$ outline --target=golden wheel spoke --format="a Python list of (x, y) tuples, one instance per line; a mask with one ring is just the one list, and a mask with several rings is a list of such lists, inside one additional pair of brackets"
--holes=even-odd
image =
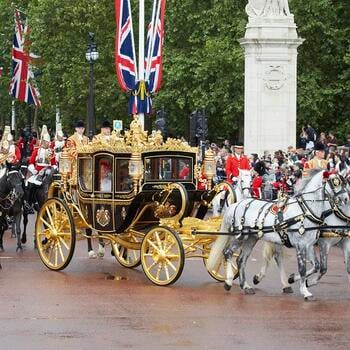
[(59, 265), (58, 264), (58, 250), (56, 244), (54, 245), (55, 253), (55, 266)]
[(59, 232), (57, 235), (57, 236), (62, 238), (65, 237), (71, 237), (71, 232)]
[(158, 266), (156, 277), (157, 280), (159, 280), (161, 271), (163, 266), (163, 264), (161, 261)]
[(149, 273), (153, 267), (157, 265), (157, 264), (158, 263), (154, 262), (149, 266), (148, 265), (147, 269)]
[(47, 207), (46, 210), (46, 212), (48, 216), (50, 222), (53, 228), (54, 226), (55, 228), (55, 223), (52, 217), (51, 213), (49, 209), (49, 207)]
[(154, 234), (156, 235), (156, 239), (158, 244), (158, 246), (160, 250), (163, 249), (163, 246), (159, 236), (159, 233), (157, 232)]
[(164, 267), (167, 280), (169, 280), (170, 276), (169, 278), (169, 272), (168, 268), (166, 264), (164, 264)]
[(167, 256), (166, 254), (166, 259), (170, 260), (171, 258), (171, 260), (178, 259), (179, 259), (179, 255), (177, 254), (168, 254)]
[(44, 224), (45, 225), (51, 230), (53, 230), (52, 224), (51, 226), (43, 217), (40, 217), (40, 219)]
[(58, 238), (59, 240), (68, 251), (69, 249), (69, 247), (66, 243), (63, 238), (59, 236)]
[(61, 259), (62, 259), (62, 264), (65, 260), (62, 249), (61, 245), (59, 241), (58, 240), (56, 244), (57, 244)]
[(173, 246), (175, 245), (175, 241), (173, 240), (172, 240), (169, 245), (165, 248), (163, 249), (165, 249), (165, 253), (168, 253)]
[(170, 260), (166, 258), (166, 261), (168, 265), (172, 268), (174, 272), (177, 270), (175, 266)]
[(160, 249), (149, 239), (148, 238), (147, 243), (153, 247), (158, 253), (160, 253)]

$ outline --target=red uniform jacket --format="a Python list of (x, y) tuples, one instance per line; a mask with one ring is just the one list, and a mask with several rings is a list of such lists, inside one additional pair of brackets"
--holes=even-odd
[[(38, 158), (40, 147), (36, 147), (38, 148), (35, 148), (29, 160), (29, 165), (33, 164), (35, 168), (38, 172), (44, 168), (49, 165), (53, 166), (57, 164), (56, 163), (55, 155), (52, 149), (51, 148), (47, 149), (47, 158), (44, 162), (40, 162), (40, 161)], [(46, 164), (48, 165), (44, 165), (44, 163)]]
[(232, 155), (227, 158), (226, 163), (226, 171), (227, 181), (231, 183), (233, 182), (231, 177), (238, 177), (239, 175), (239, 169), (242, 170), (249, 170), (252, 168), (248, 159), (245, 155), (241, 155), (238, 159), (236, 155)]
[(261, 176), (257, 176), (253, 179), (252, 184), (252, 189), (253, 197), (261, 199), (261, 194), (263, 182), (263, 178)]

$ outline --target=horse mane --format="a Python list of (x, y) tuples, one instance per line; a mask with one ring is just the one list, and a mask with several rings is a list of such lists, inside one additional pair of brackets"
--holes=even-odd
[(305, 188), (313, 178), (315, 175), (319, 174), (319, 173), (324, 170), (316, 169), (311, 169), (309, 172), (309, 176), (306, 177), (302, 179), (295, 190), (295, 194), (297, 195), (302, 193), (303, 192)]

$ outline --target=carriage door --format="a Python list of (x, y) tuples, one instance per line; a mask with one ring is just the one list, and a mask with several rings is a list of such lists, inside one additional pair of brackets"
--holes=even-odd
[(94, 156), (94, 199), (93, 203), (94, 219), (94, 228), (100, 232), (112, 232), (114, 229), (114, 208), (113, 204), (114, 194), (113, 174), (114, 162), (113, 156), (106, 154), (99, 154)]

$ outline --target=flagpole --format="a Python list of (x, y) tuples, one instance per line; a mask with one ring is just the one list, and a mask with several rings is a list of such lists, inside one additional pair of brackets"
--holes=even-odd
[[(139, 83), (144, 82), (145, 78), (145, 24), (145, 0), (139, 0)], [(145, 116), (142, 112), (138, 114), (139, 120), (143, 128), (144, 131), (145, 127)]]
[(147, 63), (145, 76), (145, 80), (148, 81), (149, 79), (149, 68), (151, 63), (152, 51), (151, 52), (153, 38), (154, 32), (154, 28), (156, 21), (155, 22), (156, 8), (157, 8), (156, 5), (157, 0), (153, 0), (152, 16), (151, 21), (151, 26), (150, 31), (151, 33), (149, 38), (147, 37), (148, 48), (147, 57)]
[(147, 66), (146, 77), (147, 81), (149, 79), (151, 67), (152, 62), (150, 61), (152, 60), (155, 43), (156, 36), (158, 28), (157, 28), (160, 17), (161, 2), (160, 0), (157, 7), (157, 11), (155, 19), (153, 23), (152, 33), (150, 41), (151, 50), (151, 54), (150, 59)]

